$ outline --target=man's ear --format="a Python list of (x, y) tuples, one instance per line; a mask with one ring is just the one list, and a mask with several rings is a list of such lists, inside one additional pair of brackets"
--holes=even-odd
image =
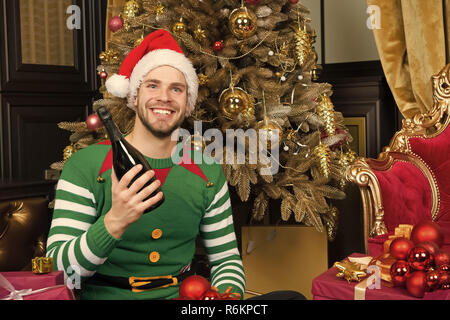
[(133, 104), (136, 109), (138, 105), (137, 99), (138, 100), (136, 95), (133, 99)]

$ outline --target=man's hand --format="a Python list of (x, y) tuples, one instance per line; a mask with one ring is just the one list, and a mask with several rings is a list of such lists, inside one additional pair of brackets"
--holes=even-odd
[(146, 209), (160, 201), (163, 195), (162, 191), (145, 201), (142, 201), (153, 193), (160, 185), (160, 181), (156, 180), (144, 189), (140, 190), (155, 174), (153, 170), (148, 171), (140, 177), (128, 188), (128, 186), (133, 179), (142, 169), (142, 165), (136, 165), (125, 174), (120, 181), (118, 181), (113, 168), (111, 175), (112, 181), (112, 205), (110, 210), (105, 216), (104, 221), (107, 231), (116, 239), (120, 238), (125, 231), (130, 225), (138, 220), (142, 216)]

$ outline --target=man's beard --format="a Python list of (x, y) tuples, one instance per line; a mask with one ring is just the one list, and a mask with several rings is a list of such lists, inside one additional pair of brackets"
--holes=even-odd
[[(137, 114), (141, 122), (147, 130), (151, 133), (156, 137), (161, 138), (165, 138), (172, 135), (173, 132), (180, 127), (184, 121), (185, 116), (183, 115), (181, 116), (179, 120), (170, 127), (164, 130), (157, 129), (151, 126), (149, 122), (145, 119), (144, 114), (141, 109), (138, 106), (137, 110)], [(149, 110), (146, 103), (144, 110)], [(176, 110), (180, 108), (174, 108)]]

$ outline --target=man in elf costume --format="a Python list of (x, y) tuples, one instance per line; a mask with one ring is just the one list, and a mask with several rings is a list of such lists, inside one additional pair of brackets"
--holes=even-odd
[[(135, 166), (118, 181), (112, 169), (112, 152), (109, 140), (77, 151), (66, 163), (57, 186), (55, 207), (47, 244), (47, 257), (54, 257), (54, 267), (71, 276), (68, 270), (77, 271), (81, 277), (81, 299), (172, 299), (178, 297), (179, 284), (184, 279), (195, 252), (195, 240), (200, 231), (211, 268), (211, 284), (223, 292), (231, 286), (233, 292), (243, 295), (245, 284), (244, 272), (235, 236), (227, 183), (220, 165), (211, 161), (193, 162), (195, 150), (184, 154), (180, 161), (174, 161), (173, 153), (179, 145), (171, 137), (194, 108), (197, 99), (198, 81), (194, 67), (173, 38), (167, 31), (159, 30), (152, 33), (125, 58), (118, 74), (111, 76), (106, 83), (107, 90), (116, 96), (127, 98), (127, 103), (137, 114), (133, 131), (125, 138), (147, 158), (153, 170), (141, 176), (128, 188), (129, 183), (140, 170), (141, 166)], [(163, 204), (151, 212), (144, 214), (144, 210), (161, 199), (161, 192), (143, 202), (159, 185), (165, 197)], [(148, 188), (140, 189), (154, 174), (157, 179)]]

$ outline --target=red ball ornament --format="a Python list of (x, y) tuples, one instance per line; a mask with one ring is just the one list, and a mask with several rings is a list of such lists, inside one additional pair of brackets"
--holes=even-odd
[(446, 272), (439, 272), (439, 288), (445, 290), (450, 288), (450, 274)]
[(398, 238), (396, 238), (391, 242), (390, 247), (390, 253), (395, 259), (400, 260), (406, 260), (409, 252), (414, 246), (413, 242), (406, 238), (402, 237)]
[(399, 260), (395, 262), (391, 265), (390, 272), (391, 277), (393, 285), (396, 286), (404, 286), (406, 282), (406, 280), (410, 273), (410, 267), (407, 261), (403, 260)]
[(101, 127), (103, 126), (103, 124), (99, 117), (96, 113), (89, 115), (86, 120), (86, 124), (88, 129), (92, 131), (96, 130)]
[(181, 284), (179, 290), (179, 296), (182, 297), (189, 298), (193, 300), (198, 300), (202, 299), (203, 295), (210, 289), (210, 285), (209, 281), (205, 278), (201, 276), (197, 275), (193, 275), (186, 278)]
[(245, 0), (245, 3), (251, 5), (257, 4), (261, 1), (259, 0)]
[(427, 288), (430, 290), (434, 290), (439, 288), (439, 283), (440, 275), (439, 271), (433, 270), (431, 270), (426, 273), (426, 278)]
[(438, 271), (450, 273), (450, 265), (446, 264), (445, 264), (438, 266)]
[(427, 284), (426, 273), (422, 271), (417, 271), (410, 274), (406, 281), (406, 288), (409, 293), (413, 296), (415, 297), (422, 298), (424, 295), (427, 288)]
[(105, 79), (108, 77), (108, 73), (106, 71), (103, 71), (99, 72), (99, 77), (104, 80)]
[(418, 247), (420, 247), (425, 248), (434, 258), (434, 256), (439, 250), (439, 248), (436, 243), (429, 241), (423, 241), (425, 242), (421, 242), (415, 245)]
[(433, 259), (431, 255), (425, 248), (419, 247), (415, 247), (410, 250), (410, 252), (408, 256), (408, 262), (412, 270), (419, 271), (426, 271), (431, 267), (433, 263)]
[(225, 41), (222, 40), (214, 42), (213, 46), (213, 50), (216, 52), (222, 51), (224, 47), (224, 42)]
[(297, 4), (299, 0), (290, 0), (288, 1), (292, 4)]
[(434, 260), (436, 267), (438, 267), (442, 265), (450, 265), (450, 255), (448, 252), (441, 250), (439, 250), (434, 256)]
[(112, 32), (116, 32), (122, 28), (124, 23), (123, 19), (119, 16), (115, 16), (111, 18), (110, 19), (108, 22), (108, 27)]
[(411, 232), (411, 240), (416, 244), (422, 242), (429, 241), (433, 242), (437, 244), (439, 248), (443, 245), (444, 237), (441, 227), (436, 223), (432, 221), (422, 221), (414, 226)]

